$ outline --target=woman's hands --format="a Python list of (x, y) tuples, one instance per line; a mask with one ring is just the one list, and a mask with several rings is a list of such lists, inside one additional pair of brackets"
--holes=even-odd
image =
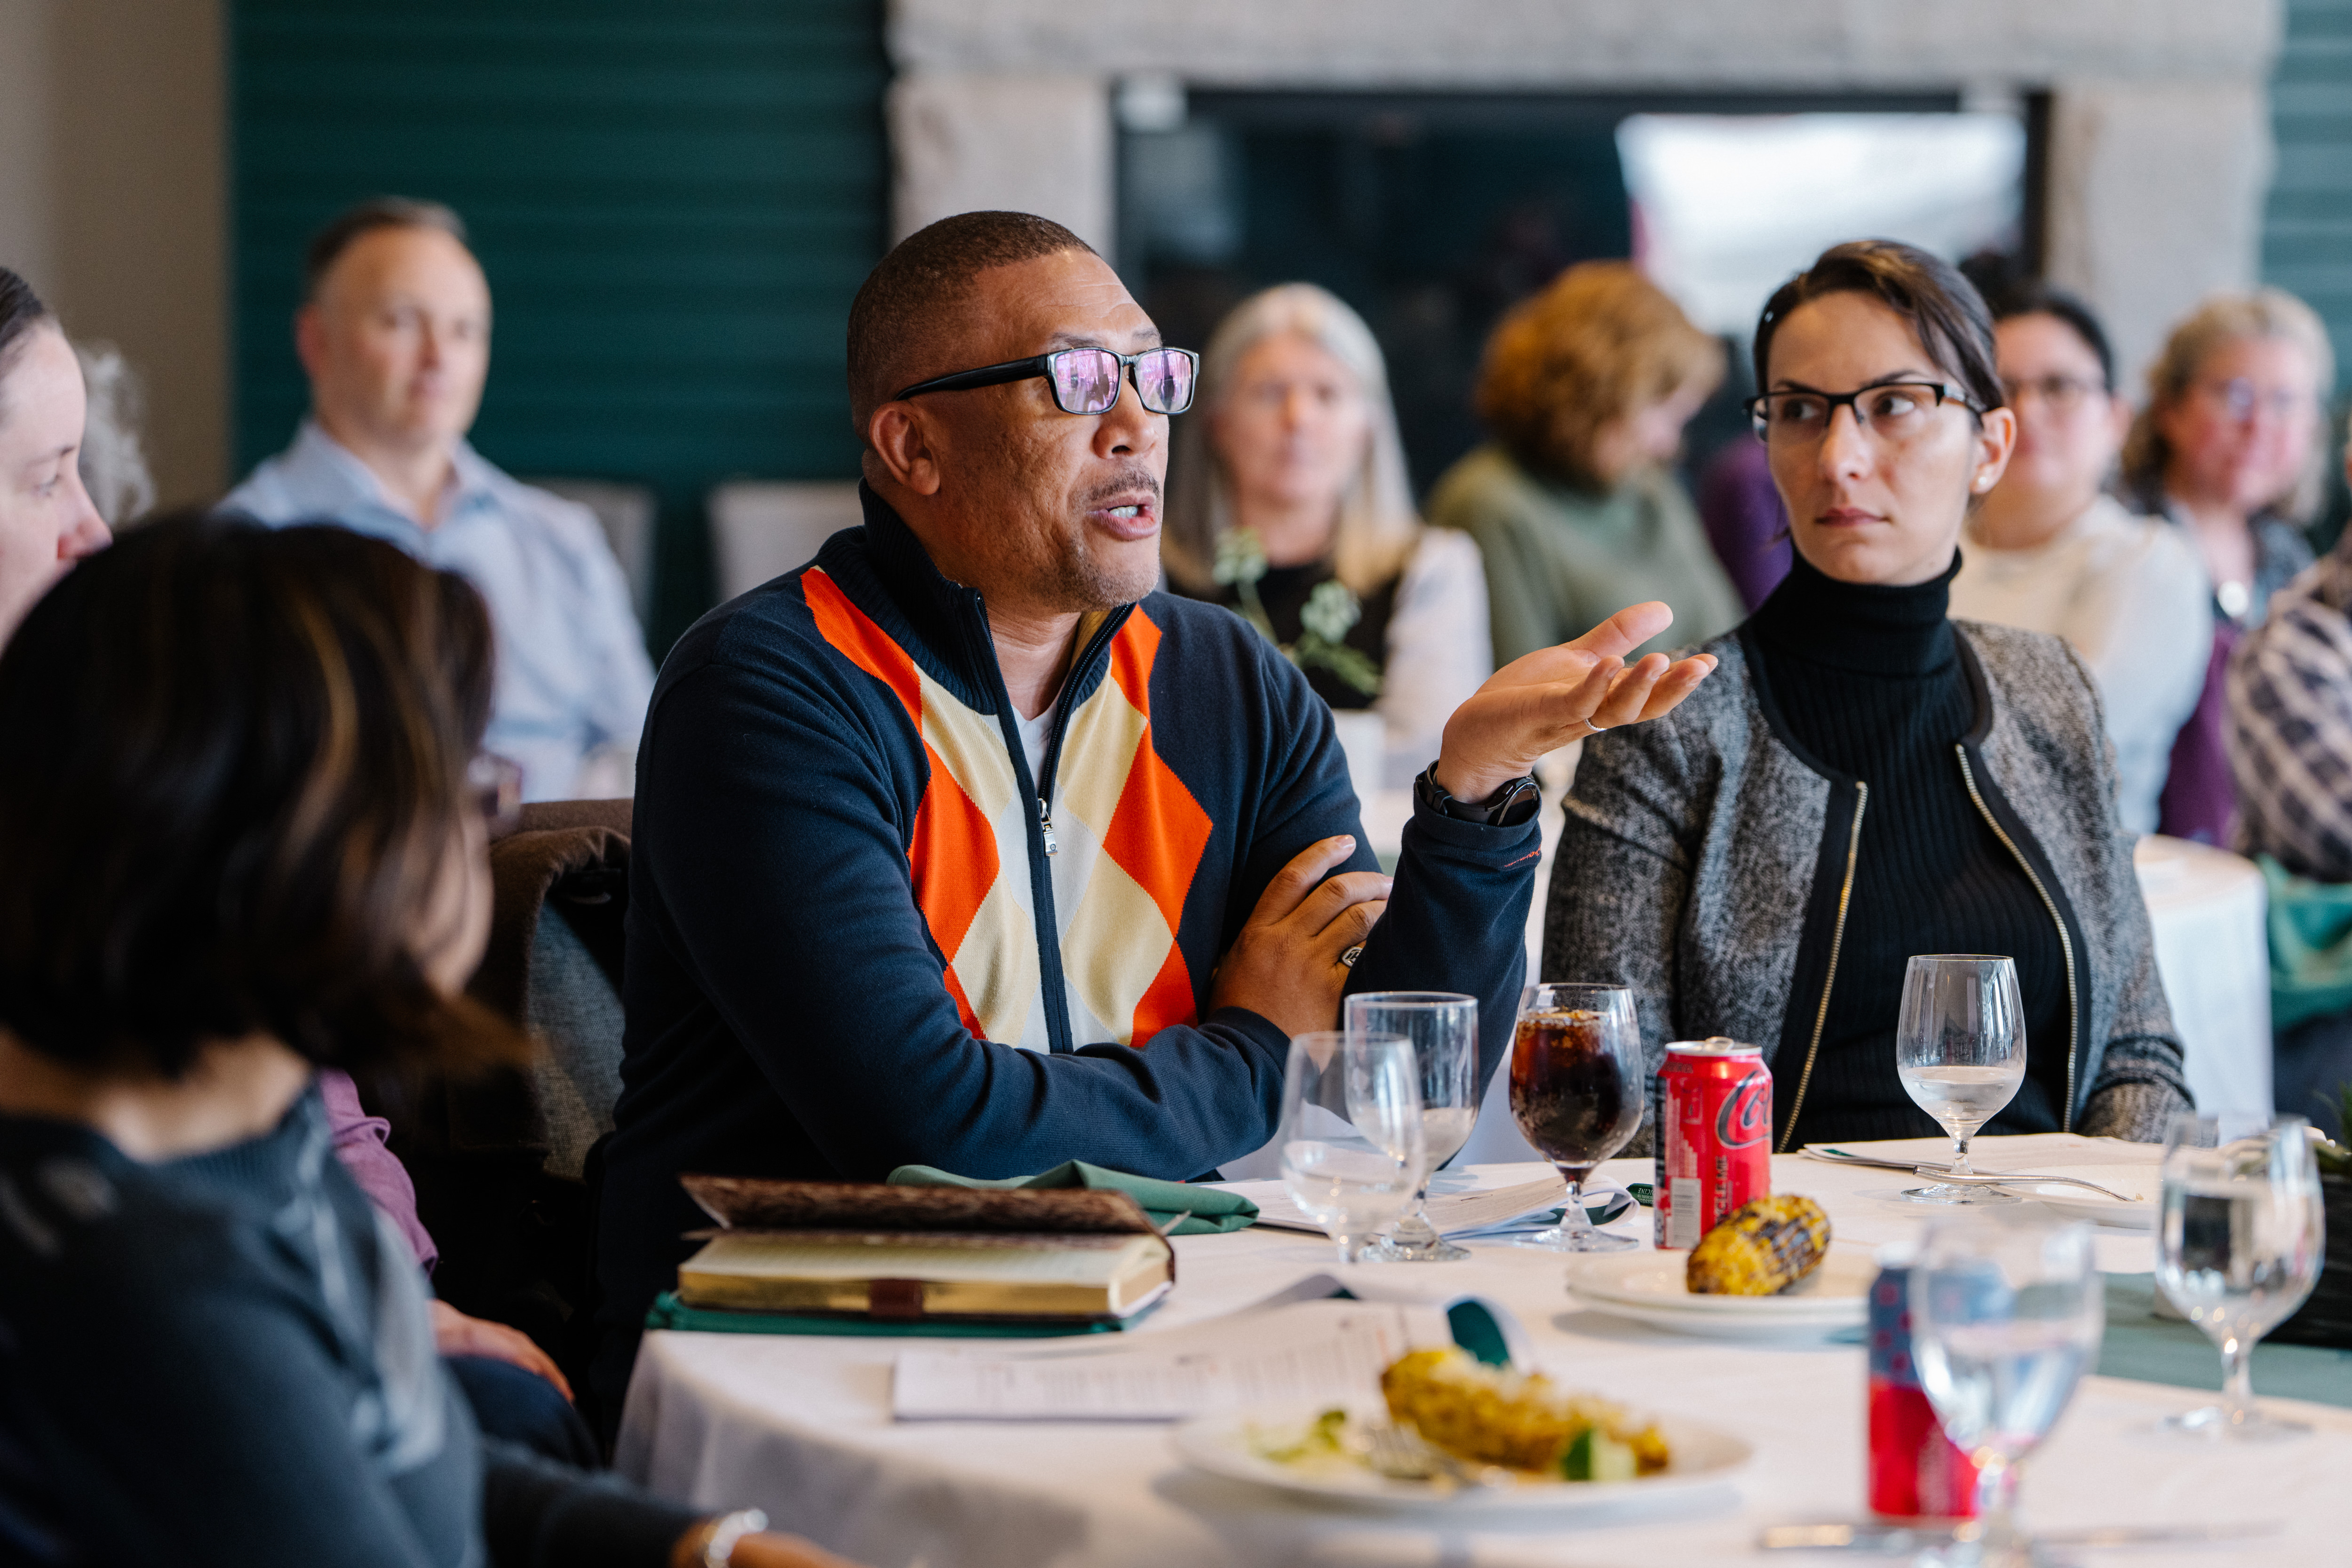
[(575, 1397), (562, 1372), (529, 1336), (508, 1325), (469, 1317), (436, 1298), (431, 1304), (436, 1347), (442, 1357), (478, 1356), (509, 1363), (548, 1381), (569, 1401)]
[(1663, 603), (1650, 602), (1622, 609), (1600, 626), (1572, 642), (1526, 655), (1495, 674), (1458, 709), (1445, 725), (1435, 782), (1458, 801), (1484, 802), (1501, 786), (1529, 773), (1542, 756), (1599, 731), (1657, 718), (1677, 706), (1716, 667), (1712, 656), (1700, 655), (1676, 662), (1654, 652), (1628, 668), (1622, 656), (1664, 630), (1673, 621), (1672, 610)]

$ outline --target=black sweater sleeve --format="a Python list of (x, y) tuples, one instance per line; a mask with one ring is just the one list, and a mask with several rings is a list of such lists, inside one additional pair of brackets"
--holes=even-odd
[(485, 1437), (482, 1506), (484, 1531), (491, 1561), (499, 1568), (621, 1568), (625, 1565), (656, 1568), (667, 1562), (679, 1539), (709, 1513), (661, 1501), (611, 1476), (591, 1476), (541, 1458), (514, 1445)]

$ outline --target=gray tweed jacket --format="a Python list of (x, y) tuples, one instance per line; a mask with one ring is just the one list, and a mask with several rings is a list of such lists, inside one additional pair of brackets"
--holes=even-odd
[[(1776, 1148), (1786, 1146), (1826, 1012), (1868, 787), (1807, 757), (1790, 739), (1741, 632), (1706, 644), (1721, 667), (1672, 715), (1589, 741), (1567, 808), (1547, 915), (1542, 973), (1546, 978), (1626, 983), (1636, 992), (1654, 1102), (1630, 1154), (1650, 1152), (1665, 1043), (1719, 1035), (1762, 1045), (1775, 1075)], [(2020, 858), (2060, 927), (2070, 978), (2073, 1035), (2066, 1125), (2075, 1132), (2158, 1141), (2170, 1113), (2189, 1107), (2179, 1046), (2154, 962), (2149, 921), (2115, 804), (2115, 779), (2095, 692), (2084, 666), (2057, 637), (1956, 620), (1957, 639), (1977, 719), (1954, 760), (1990, 821)]]

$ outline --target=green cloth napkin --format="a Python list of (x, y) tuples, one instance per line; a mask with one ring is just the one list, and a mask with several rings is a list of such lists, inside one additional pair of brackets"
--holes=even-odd
[(1122, 1321), (1089, 1321), (1065, 1323), (912, 1321), (878, 1321), (844, 1315), (793, 1314), (695, 1308), (682, 1303), (674, 1291), (661, 1292), (644, 1321), (646, 1329), (761, 1334), (850, 1337), (1022, 1338), (1069, 1336), (1118, 1331), (1151, 1315), (1150, 1309)]
[(2352, 1007), (2352, 885), (2326, 883), (2291, 875), (2268, 855), (2256, 858), (2267, 885), (2266, 923), (2271, 960), (2273, 1027), (2281, 1031), (2309, 1018)]
[(941, 1185), (977, 1189), (1075, 1188), (1123, 1191), (1135, 1198), (1155, 1225), (1165, 1226), (1180, 1215), (1190, 1215), (1169, 1234), (1181, 1236), (1237, 1231), (1253, 1224), (1260, 1211), (1252, 1201), (1229, 1191), (1134, 1175), (1072, 1160), (1036, 1175), (1001, 1179), (975, 1179), (921, 1165), (906, 1165), (894, 1170), (887, 1179), (893, 1184)]

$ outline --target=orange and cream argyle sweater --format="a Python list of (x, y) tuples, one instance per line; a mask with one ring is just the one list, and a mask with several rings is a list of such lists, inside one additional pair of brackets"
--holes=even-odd
[[(1207, 1007), (1215, 966), (1273, 876), (1309, 843), (1355, 834), (1354, 868), (1374, 868), (1328, 710), (1281, 654), (1228, 610), (1159, 594), (1087, 620), (1034, 778), (1000, 677), (980, 595), (942, 578), (902, 521), (867, 492), (866, 526), (834, 536), (813, 563), (711, 613), (664, 662), (640, 754), (627, 924), (625, 1083), (605, 1158), (602, 1258), (622, 1318), (663, 1287), (694, 1215), (675, 1184), (678, 1171), (874, 1180), (909, 1162), (988, 1177), (1035, 1172), (1071, 1158), (1165, 1177), (1192, 1177), (1263, 1145), (1275, 1131), (1287, 1039), (1254, 1011)], [(1389, 910), (1349, 979), (1353, 988), (1466, 991), (1481, 999), (1487, 1066), (1499, 1059), (1517, 1003), (1538, 834), (1419, 814), (1409, 826)]]

